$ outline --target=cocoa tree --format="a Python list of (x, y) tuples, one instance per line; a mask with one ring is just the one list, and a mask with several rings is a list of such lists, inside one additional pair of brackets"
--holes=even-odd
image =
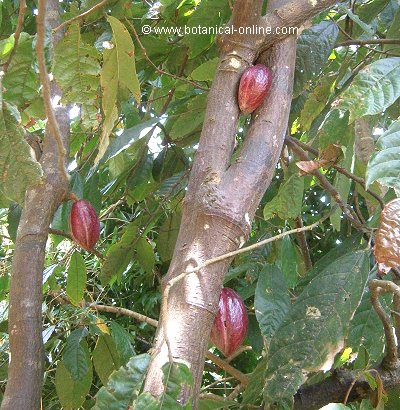
[[(399, 369), (395, 335), (399, 335), (398, 241), (399, 217), (397, 200), (383, 207), (398, 194), (398, 154), (400, 78), (400, 8), (396, 2), (377, 0), (340, 3), (333, 1), (240, 0), (84, 1), (24, 0), (1, 4), (1, 105), (0, 161), (1, 255), (2, 409), (253, 408), (320, 408), (328, 403), (343, 402), (337, 408), (398, 407)], [(250, 319), (244, 345), (227, 358), (208, 340), (223, 286), (232, 288), (243, 298)], [(253, 83), (258, 68), (265, 79), (265, 93), (255, 98)], [(246, 76), (238, 98), (239, 81), (249, 67)], [(239, 103), (243, 97), (252, 101), (248, 106)]]

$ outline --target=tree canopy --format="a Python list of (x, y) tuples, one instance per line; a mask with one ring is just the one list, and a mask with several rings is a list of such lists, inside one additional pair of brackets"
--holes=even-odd
[[(385, 205), (400, 194), (400, 4), (393, 0), (310, 1), (248, 0), (38, 0), (0, 1), (0, 337), (0, 409), (108, 409), (318, 409), (333, 402), (329, 409), (399, 409), (400, 375), (396, 337), (400, 337), (399, 207), (397, 203), (383, 214), (388, 228), (376, 235)], [(249, 324), (244, 344), (228, 359), (208, 340), (222, 285), (237, 291), (246, 306)], [(238, 81), (245, 68), (256, 63), (266, 64), (272, 71), (272, 89), (254, 114), (240, 114), (237, 102)], [(100, 219), (100, 237), (94, 249), (82, 249), (71, 236), (69, 217), (74, 200), (87, 199)], [(270, 29), (269, 34), (237, 30), (255, 25)], [(383, 273), (378, 255), (395, 258)]]

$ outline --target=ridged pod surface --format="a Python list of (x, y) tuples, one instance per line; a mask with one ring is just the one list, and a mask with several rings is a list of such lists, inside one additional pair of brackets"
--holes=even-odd
[(239, 86), (238, 97), (239, 108), (244, 114), (248, 114), (254, 111), (261, 104), (268, 92), (272, 84), (272, 74), (268, 67), (261, 64), (257, 64), (246, 69), (242, 75)]
[(400, 198), (397, 198), (386, 204), (381, 214), (380, 222), (374, 240), (374, 254), (378, 264), (378, 268), (381, 273), (385, 274), (389, 272), (391, 268), (396, 268), (400, 266)]
[(100, 235), (100, 225), (98, 217), (94, 208), (87, 200), (79, 200), (73, 203), (70, 214), (69, 219), (70, 232), (75, 242), (84, 249), (88, 250), (92, 250)]
[(223, 288), (220, 295), (219, 304), (219, 310), (214, 320), (210, 338), (213, 344), (227, 357), (236, 351), (242, 343), (247, 333), (248, 325), (248, 317), (245, 305), (239, 295), (233, 290), (229, 288)]

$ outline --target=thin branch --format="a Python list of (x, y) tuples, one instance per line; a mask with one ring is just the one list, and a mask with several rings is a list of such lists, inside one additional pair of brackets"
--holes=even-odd
[(110, 0), (103, 0), (98, 3), (86, 11), (60, 24), (60, 25), (53, 29), (53, 32), (56, 32), (68, 25), (77, 20), (82, 19), (94, 11), (104, 6)]
[[(358, 229), (363, 232), (369, 232), (369, 229), (362, 224), (359, 220), (358, 216), (350, 206), (343, 200), (338, 192), (328, 180), (319, 170), (316, 170), (309, 173), (316, 177), (319, 182), (320, 186), (328, 192), (333, 200), (338, 204), (341, 209), (348, 220)], [(303, 161), (309, 161), (307, 154), (297, 145), (289, 140), (287, 140), (292, 149), (299, 157)]]
[(134, 319), (138, 321), (146, 323), (154, 327), (157, 327), (158, 321), (134, 311), (127, 309), (119, 307), (104, 305), (100, 305), (95, 303), (91, 303), (87, 306), (91, 309), (101, 312), (113, 313), (119, 315), (123, 315)]
[[(297, 234), (297, 236), (299, 244), (303, 257), (306, 269), (308, 272), (312, 267), (312, 262), (306, 236), (304, 231), (302, 231)], [(302, 216), (298, 216), (295, 221), (297, 229), (298, 228), (303, 228), (303, 221), (301, 217)]]
[(390, 281), (373, 279), (369, 282), (369, 286), (371, 297), (371, 302), (383, 325), (386, 339), (386, 354), (382, 365), (388, 369), (396, 369), (398, 366), (398, 358), (396, 342), (396, 338), (393, 329), (390, 317), (383, 308), (379, 300), (379, 295), (386, 293), (392, 293), (399, 297), (400, 295), (400, 287)]
[[(383, 210), (385, 204), (382, 198), (377, 194), (371, 190), (366, 188), (366, 184), (364, 179), (355, 175), (344, 168), (334, 164), (332, 167), (342, 174), (351, 179), (355, 182), (359, 184), (365, 191), (378, 201)], [(286, 142), (297, 145), (305, 151), (311, 152), (314, 156), (318, 157), (319, 153), (317, 149), (315, 149), (304, 143), (290, 136), (286, 136)]]
[(61, 175), (62, 175), (68, 180), (65, 161), (66, 151), (62, 141), (60, 130), (56, 119), (51, 100), (51, 89), (45, 62), (45, 52), (44, 48), (45, 30), (45, 14), (46, 0), (39, 0), (38, 3), (37, 28), (37, 42), (36, 46), (39, 72), (40, 79), (42, 84), (42, 91), (45, 110), (48, 121), (49, 130), (57, 145), (58, 167)]
[(16, 52), (17, 48), (24, 21), (24, 16), (26, 9), (26, 0), (20, 0), (19, 12), (18, 17), (17, 23), (16, 30), (14, 34), (14, 46), (10, 53), (10, 55), (8, 59), (4, 64), (2, 70), (4, 75), (7, 71), (12, 60)]
[[(138, 321), (146, 323), (154, 327), (158, 327), (158, 321), (134, 311), (124, 308), (114, 306), (95, 304), (97, 303), (90, 303), (87, 307), (91, 309), (99, 312), (103, 312), (126, 316)], [(208, 351), (205, 356), (219, 367), (224, 370), (236, 379), (243, 385), (247, 385), (248, 381), (248, 377), (244, 374), (230, 365), (229, 363), (215, 355)], [(52, 297), (60, 304), (70, 304), (69, 299), (65, 295), (57, 293), (52, 293)]]
[(364, 40), (354, 39), (350, 39), (343, 42), (337, 44), (335, 47), (343, 47), (353, 45), (359, 45), (361, 46), (375, 44), (381, 45), (386, 44), (396, 44), (400, 45), (400, 39), (372, 39)]

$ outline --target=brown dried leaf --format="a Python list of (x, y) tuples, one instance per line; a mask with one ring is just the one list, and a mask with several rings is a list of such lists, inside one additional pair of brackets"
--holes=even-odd
[(300, 170), (299, 175), (303, 176), (307, 174), (310, 174), (322, 167), (329, 166), (335, 164), (342, 154), (342, 151), (340, 145), (332, 144), (327, 146), (325, 150), (320, 154), (320, 158), (316, 160), (304, 161), (300, 161), (296, 163), (297, 166)]
[(386, 204), (382, 212), (379, 226), (375, 236), (374, 254), (378, 264), (379, 272), (385, 274), (389, 272), (391, 268), (397, 268), (400, 264), (400, 198), (397, 198)]

